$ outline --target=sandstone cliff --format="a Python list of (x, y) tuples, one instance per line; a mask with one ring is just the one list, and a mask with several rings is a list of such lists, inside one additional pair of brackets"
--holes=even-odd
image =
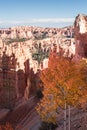
[(87, 58), (87, 16), (85, 15), (80, 14), (76, 17), (74, 25), (75, 33), (76, 48), (75, 55), (75, 59), (78, 60), (84, 57), (85, 58)]

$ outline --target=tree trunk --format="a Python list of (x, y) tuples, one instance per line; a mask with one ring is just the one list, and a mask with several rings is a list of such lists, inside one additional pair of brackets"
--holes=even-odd
[(66, 130), (66, 101), (65, 103), (64, 114), (64, 130)]
[(71, 119), (70, 114), (70, 104), (68, 107), (68, 129), (70, 130), (70, 117)]

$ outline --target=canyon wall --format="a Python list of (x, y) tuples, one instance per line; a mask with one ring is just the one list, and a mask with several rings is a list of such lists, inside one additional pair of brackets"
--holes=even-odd
[(68, 27), (60, 29), (52, 28), (48, 28), (30, 27), (16, 27), (12, 28), (6, 29), (1, 29), (0, 32), (0, 97), (0, 101), (3, 107), (3, 101), (5, 105), (6, 106), (10, 107), (15, 104), (16, 100), (18, 100), (20, 98), (24, 97), (25, 100), (29, 100), (28, 99), (31, 94), (35, 94), (37, 89), (39, 80), (38, 75), (39, 70), (40, 70), (44, 69), (48, 67), (49, 55), (50, 51), (54, 51), (54, 47), (57, 54), (58, 53), (62, 50), (63, 51), (63, 55), (70, 58), (75, 55), (75, 42), (73, 36), (73, 27)]
[(75, 33), (75, 40), (76, 44), (75, 57), (76, 60), (80, 60), (82, 58), (87, 58), (87, 16), (82, 14), (80, 14), (76, 17), (74, 25)]

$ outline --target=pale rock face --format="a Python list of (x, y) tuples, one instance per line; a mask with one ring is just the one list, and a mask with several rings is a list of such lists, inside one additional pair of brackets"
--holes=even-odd
[(28, 100), (30, 92), (31, 83), (29, 78), (27, 78), (27, 85), (24, 93), (24, 97), (27, 101)]
[(75, 46), (74, 42), (76, 41), (72, 40), (71, 41), (71, 46), (69, 46), (70, 56), (73, 54), (74, 56), (75, 54)]
[(83, 33), (87, 32), (86, 26), (86, 22), (84, 18), (84, 17), (81, 16), (81, 20), (79, 21), (80, 33)]
[(27, 31), (27, 37), (32, 38), (33, 36), (34, 35), (30, 32), (32, 31)]
[(78, 60), (82, 59), (83, 58), (87, 58), (87, 16), (85, 15), (78, 15), (75, 20), (74, 29), (75, 29), (76, 39), (75, 38), (76, 43), (75, 52), (75, 59)]
[(87, 16), (85, 15), (79, 14), (76, 18), (75, 22), (77, 27), (79, 28), (79, 33), (81, 33), (82, 34), (87, 32)]
[(43, 61), (43, 67), (44, 69), (48, 68), (48, 65), (49, 59), (45, 58)]
[(11, 36), (11, 40), (12, 39), (16, 38), (16, 32), (14, 31), (9, 35), (9, 39)]

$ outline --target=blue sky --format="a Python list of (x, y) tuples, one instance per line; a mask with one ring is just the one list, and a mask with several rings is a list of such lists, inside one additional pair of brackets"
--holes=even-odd
[(0, 28), (13, 26), (22, 25), (36, 26), (49, 27), (61, 27), (71, 25), (73, 24), (74, 19), (78, 14), (79, 13), (83, 14), (87, 14), (87, 0), (0, 0)]

